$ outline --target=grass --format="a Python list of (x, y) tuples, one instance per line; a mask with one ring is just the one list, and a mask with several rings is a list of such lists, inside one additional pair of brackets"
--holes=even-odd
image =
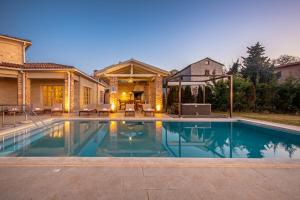
[(242, 117), (247, 118), (260, 120), (272, 122), (285, 124), (290, 125), (300, 126), (300, 117), (299, 115), (283, 114), (277, 114), (255, 113), (248, 113), (244, 112), (238, 113), (236, 112), (232, 114), (235, 117)]

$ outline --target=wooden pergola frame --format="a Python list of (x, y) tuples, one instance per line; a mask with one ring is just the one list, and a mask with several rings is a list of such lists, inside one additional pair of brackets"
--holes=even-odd
[[(229, 80), (229, 86), (230, 90), (229, 91), (230, 95), (230, 99), (229, 103), (230, 105), (229, 110), (229, 114), (230, 118), (232, 118), (233, 108), (233, 76), (231, 75), (177, 75), (173, 77), (171, 77), (166, 79), (166, 112), (167, 110), (167, 104), (168, 96), (167, 92), (168, 88), (168, 83), (171, 82), (178, 82), (179, 87), (178, 96), (179, 100), (178, 105), (178, 116), (181, 117), (181, 96), (182, 82), (205, 83), (216, 80), (223, 79), (225, 78)], [(185, 81), (181, 80), (185, 77), (208, 77), (210, 78), (206, 80), (192, 81)], [(191, 85), (193, 84), (189, 84), (187, 85)]]

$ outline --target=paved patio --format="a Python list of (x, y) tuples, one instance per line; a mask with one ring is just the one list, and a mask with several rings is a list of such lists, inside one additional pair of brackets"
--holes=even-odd
[(300, 161), (285, 160), (229, 159), (182, 159), (160, 158), (41, 158), (0, 158), (0, 199), (99, 199), (136, 199), (140, 200), (173, 199), (185, 199), (189, 200), (198, 199), (299, 199), (300, 191)]

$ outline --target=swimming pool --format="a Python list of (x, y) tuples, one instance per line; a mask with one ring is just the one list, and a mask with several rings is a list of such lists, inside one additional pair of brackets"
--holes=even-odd
[(20, 132), (2, 136), (0, 136), (0, 156), (35, 157), (59, 157), (63, 156), (98, 157), (182, 157), (217, 158), (300, 158), (300, 136), (287, 131), (264, 126), (237, 121), (231, 122), (188, 122), (154, 121), (107, 121), (85, 120), (71, 120), (69, 121), (59, 121), (46, 128)]

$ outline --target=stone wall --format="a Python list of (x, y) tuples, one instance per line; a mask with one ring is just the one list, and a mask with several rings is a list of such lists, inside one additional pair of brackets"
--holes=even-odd
[(6, 39), (2, 38), (0, 38), (0, 63), (3, 62), (13, 63), (18, 64), (23, 64), (24, 60), (23, 49), (23, 43)]
[(118, 78), (116, 77), (110, 77), (109, 79), (110, 95), (110, 104), (112, 104), (116, 106), (117, 109), (118, 107)]
[[(163, 82), (162, 81), (162, 77), (160, 76), (156, 76), (155, 81), (155, 109), (156, 107), (157, 111), (162, 111), (163, 107), (163, 91), (162, 86)], [(159, 107), (159, 110), (158, 109)]]
[(17, 82), (17, 78), (4, 78), (0, 77), (0, 87), (1, 85), (0, 92), (0, 104), (17, 104), (18, 102), (17, 98), (18, 96)]
[(275, 68), (275, 72), (280, 74), (278, 78), (279, 78), (279, 82), (282, 82), (289, 78), (291, 78), (300, 79), (300, 64), (297, 65), (296, 65), (285, 67)]

